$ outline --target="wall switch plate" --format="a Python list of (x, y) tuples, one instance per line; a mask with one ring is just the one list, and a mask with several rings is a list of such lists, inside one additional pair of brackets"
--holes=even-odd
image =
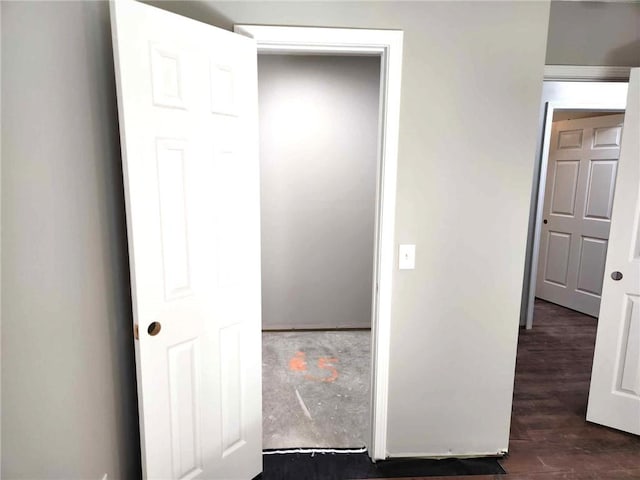
[(416, 246), (412, 244), (400, 244), (399, 247), (399, 270), (410, 270), (415, 269), (415, 254)]

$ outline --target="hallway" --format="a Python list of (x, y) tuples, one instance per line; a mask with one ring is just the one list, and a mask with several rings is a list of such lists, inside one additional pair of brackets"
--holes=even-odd
[(596, 319), (542, 300), (536, 300), (533, 330), (520, 332), (517, 358), (513, 409), (510, 439), (510, 455), (502, 463), (510, 478), (525, 479), (640, 479), (640, 437), (586, 422), (586, 411), (597, 324)]

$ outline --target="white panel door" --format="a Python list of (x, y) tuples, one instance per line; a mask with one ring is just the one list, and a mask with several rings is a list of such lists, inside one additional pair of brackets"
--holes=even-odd
[(129, 0), (112, 1), (111, 6), (124, 174), (134, 319), (140, 335), (135, 344), (143, 469), (145, 479), (249, 479), (261, 472), (261, 348), (259, 194), (259, 166), (257, 152), (257, 55), (253, 40)]
[(599, 318), (587, 414), (587, 420), (632, 433), (640, 435), (640, 68), (634, 68), (631, 74), (625, 120), (625, 130), (622, 141), (616, 190), (612, 216), (609, 251), (607, 257), (601, 309)]
[(614, 115), (554, 122), (552, 132), (547, 174), (536, 293), (538, 297), (596, 317), (599, 311), (615, 184), (624, 114)]

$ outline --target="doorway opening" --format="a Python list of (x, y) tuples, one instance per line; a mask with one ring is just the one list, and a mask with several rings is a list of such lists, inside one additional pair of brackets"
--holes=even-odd
[(396, 186), (398, 155), (398, 144), (403, 37), (403, 31), (306, 27), (285, 27), (250, 25), (236, 25), (233, 31), (255, 39), (258, 54), (358, 56), (374, 56), (380, 58), (379, 81), (379, 101), (376, 188), (374, 253), (371, 315), (371, 357), (369, 433), (366, 442), (368, 454), (374, 461), (387, 458), (387, 428), (391, 323), (392, 278), (396, 260), (395, 229)]
[[(549, 217), (544, 208), (547, 197), (553, 196), (553, 185), (549, 185), (547, 181), (548, 173), (556, 174), (547, 167), (551, 149), (554, 117), (558, 120), (576, 119), (583, 115), (592, 116), (600, 114), (613, 113), (623, 114), (626, 108), (628, 83), (620, 81), (600, 81), (595, 78), (585, 79), (588, 72), (578, 75), (573, 71), (576, 77), (566, 81), (545, 80), (543, 86), (538, 135), (531, 202), (521, 309), (520, 325), (529, 329), (533, 327), (535, 298), (537, 294), (539, 274), (539, 260), (542, 242), (545, 212), (549, 221)], [(589, 184), (590, 162), (583, 171), (582, 181), (583, 185)], [(563, 163), (564, 173), (568, 173), (577, 164), (573, 163)], [(571, 150), (576, 151), (580, 149), (565, 148), (562, 154)], [(558, 138), (554, 137), (557, 151)], [(585, 204), (581, 206), (584, 214)], [(570, 135), (566, 135), (565, 140), (569, 139)], [(582, 69), (575, 67), (581, 73)], [(605, 146), (604, 151), (610, 148)]]
[(374, 274), (378, 200), (377, 175), (379, 169), (380, 77), (381, 59), (379, 55), (342, 56), (262, 54), (258, 56), (258, 82), (261, 189), (262, 312), (263, 342), (263, 449), (284, 450), (296, 448), (351, 449), (364, 447), (368, 443), (370, 432), (371, 335), (374, 292)]
[(523, 308), (527, 330), (521, 330), (518, 343), (510, 442), (510, 458), (502, 462), (509, 473), (553, 474), (569, 467), (576, 474), (588, 474), (609, 478), (612, 467), (608, 462), (595, 460), (584, 462), (579, 453), (597, 445), (597, 456), (635, 459), (640, 450), (640, 439), (626, 433), (603, 427), (607, 423), (588, 415), (594, 387), (592, 373), (596, 335), (601, 336), (597, 320), (603, 281), (611, 272), (605, 269), (613, 201), (627, 97), (626, 83), (600, 82), (587, 83), (544, 81), (537, 169), (538, 183), (534, 189), (530, 227), (533, 254), (530, 258), (530, 277), (526, 276), (523, 294)]
[[(538, 241), (539, 249), (533, 261), (537, 271), (535, 286), (535, 302), (532, 309), (534, 330), (520, 332), (518, 344), (518, 356), (514, 394), (512, 439), (530, 441), (537, 434), (531, 426), (532, 418), (544, 418), (542, 427), (551, 440), (564, 435), (575, 439), (575, 448), (581, 448), (588, 439), (610, 436), (612, 432), (585, 422), (600, 302), (605, 271), (605, 264), (624, 116), (620, 109), (550, 108), (545, 130), (548, 135), (540, 174), (542, 219)], [(620, 440), (636, 452), (636, 444), (620, 432)]]

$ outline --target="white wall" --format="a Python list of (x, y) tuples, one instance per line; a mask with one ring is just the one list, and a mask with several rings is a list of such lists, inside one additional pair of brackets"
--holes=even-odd
[(371, 328), (371, 313), (376, 174), (378, 138), (380, 59), (375, 57), (287, 56), (260, 55), (258, 62), (261, 176), (263, 329), (309, 328)]
[(107, 4), (91, 2), (2, 3), (2, 367), (2, 479), (100, 479), (107, 472), (110, 479), (140, 478), (140, 461), (131, 328), (131, 310), (113, 68)]
[(553, 1), (551, 5), (546, 58), (546, 63), (550, 65), (599, 65), (622, 66), (640, 66), (640, 2), (557, 1)]

